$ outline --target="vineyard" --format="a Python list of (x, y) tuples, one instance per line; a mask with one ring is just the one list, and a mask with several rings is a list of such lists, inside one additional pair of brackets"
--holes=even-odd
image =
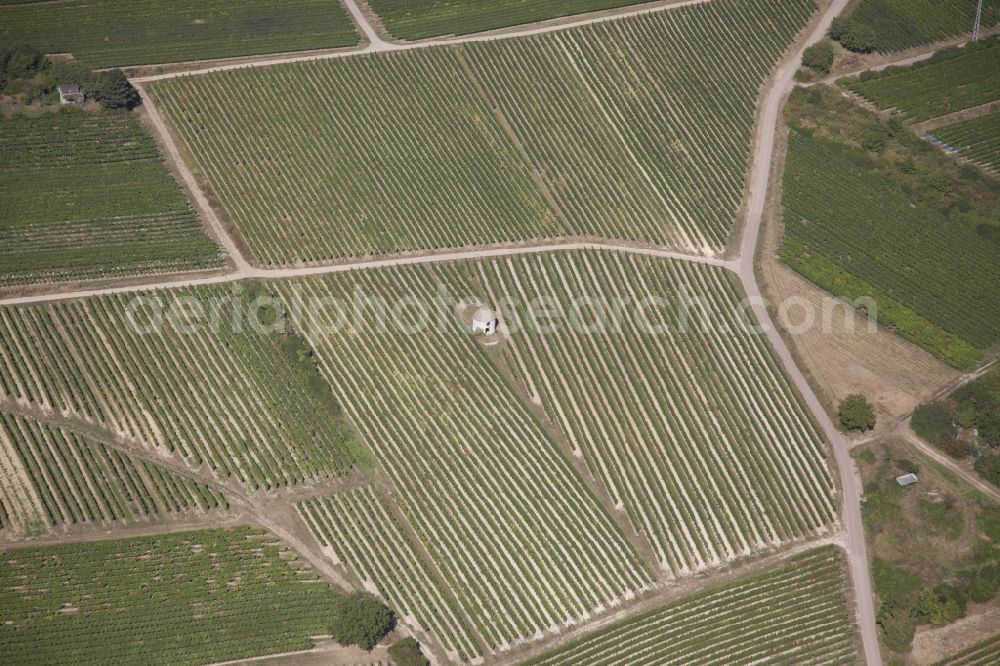
[[(765, 548), (823, 531), (834, 519), (833, 488), (821, 439), (764, 341), (747, 329), (738, 304), (743, 295), (734, 278), (722, 269), (631, 255), (595, 253), (571, 254), (559, 253), (479, 263), (464, 272), (468, 284), (481, 284), (488, 301), (527, 303), (554, 298), (564, 312), (574, 312), (574, 299), (585, 294), (609, 303), (617, 297), (630, 304), (664, 296), (670, 302), (662, 307), (628, 312), (608, 334), (585, 334), (567, 327), (554, 334), (531, 326), (513, 334), (505, 352), (506, 363), (527, 392), (557, 426), (573, 455), (583, 457), (591, 474), (605, 486), (612, 502), (626, 512), (634, 529), (650, 541), (661, 569), (673, 576), (714, 567)], [(585, 311), (584, 318), (601, 313)]]
[[(971, 31), (976, 11), (977, 0), (861, 0), (848, 15), (852, 19), (875, 29), (877, 51), (884, 52), (902, 50), (956, 36)], [(983, 0), (982, 27), (987, 28), (1000, 22), (1000, 2), (996, 0)]]
[(913, 122), (919, 122), (1000, 99), (1000, 37), (993, 37), (980, 42), (939, 52), (932, 58), (904, 68), (889, 68), (866, 79), (849, 79), (843, 82), (848, 89), (862, 96), (882, 109), (897, 109)]
[(466, 662), (481, 654), (483, 639), (477, 631), (469, 626), (448, 588), (444, 587), (418, 554), (417, 547), (405, 534), (399, 522), (393, 517), (387, 501), (374, 489), (366, 487), (326, 498), (310, 500), (299, 505), (299, 512), (332, 561), (343, 563), (367, 588), (383, 597), (394, 610), (413, 624), (433, 633), (444, 646), (451, 658)]
[(335, 0), (244, 0), (236, 5), (224, 0), (70, 0), (66, 2), (24, 4), (0, 3), (0, 42), (9, 44), (26, 42), (48, 53), (71, 52), (78, 61), (92, 68), (207, 59), (310, 49), (354, 46), (359, 40), (347, 11)]
[(191, 479), (177, 476), (160, 467), (63, 428), (58, 428), (20, 417), (0, 413), (0, 445), (2, 449), (4, 482), (0, 490), (18, 510), (15, 514), (22, 524), (21, 531), (30, 530), (31, 518), (44, 515), (51, 526), (85, 523), (107, 524), (113, 521), (127, 523), (172, 514), (224, 510), (229, 507), (223, 495)]
[(743, 579), (685, 598), (615, 624), (526, 662), (523, 666), (608, 666), (640, 663), (669, 665), (783, 663), (801, 665), (853, 665), (859, 663), (853, 640), (852, 621), (847, 609), (846, 583), (841, 556), (833, 546), (807, 552), (766, 573)]
[[(1000, 291), (986, 286), (1000, 284), (1000, 247), (966, 227), (951, 223), (940, 211), (914, 201), (914, 197), (880, 171), (866, 156), (846, 146), (792, 131), (784, 181), (785, 237), (782, 255), (791, 266), (825, 288), (852, 299), (862, 296), (884, 296), (911, 313), (897, 322), (902, 334), (916, 342), (959, 368), (972, 364), (978, 356), (973, 349), (986, 349), (1000, 337)], [(914, 317), (961, 339), (956, 341), (917, 325)], [(895, 314), (880, 303), (879, 319)]]
[(1000, 634), (980, 642), (948, 658), (938, 662), (933, 666), (990, 666), (1000, 663)]
[[(491, 363), (465, 331), (434, 325), (415, 335), (380, 330), (375, 308), (345, 331), (330, 312), (303, 327), (334, 389), (399, 491), (402, 512), (488, 650), (496, 652), (626, 599), (649, 583), (648, 574), (592, 496), (585, 491), (561, 455), (581, 455), (597, 481), (649, 542), (667, 575), (681, 575), (721, 564), (792, 539), (823, 531), (834, 519), (832, 484), (825, 467), (823, 445), (762, 342), (737, 327), (739, 291), (723, 270), (585, 251), (564, 255), (456, 263), (434, 268), (408, 267), (278, 284), (285, 300), (343, 302), (355, 293), (376, 294), (390, 303), (435, 298), (441, 285), (450, 296), (502, 303), (507, 296), (525, 304), (542, 295), (562, 303), (575, 294), (620, 296), (630, 303), (651, 294), (705, 291), (713, 312), (720, 312), (719, 334), (682, 332), (670, 324), (662, 337), (645, 338), (632, 320), (621, 334), (578, 336), (569, 331), (551, 335), (511, 334), (504, 361), (565, 439), (565, 451), (539, 426), (509, 388), (502, 368)], [(350, 537), (348, 517), (367, 515), (389, 535), (395, 529), (374, 497), (360, 495), (310, 504), (301, 509), (323, 541), (365, 581), (385, 567), (378, 538), (364, 530)], [(413, 610), (419, 620), (458, 653), (467, 654), (476, 646), (442, 610)], [(404, 608), (413, 608), (415, 592), (405, 587), (381, 592)]]
[(22, 283), (88, 279), (112, 276), (172, 272), (221, 266), (218, 249), (206, 234), (182, 191), (165, 169), (151, 137), (132, 114), (57, 113), (40, 116), (0, 119), (0, 205), (5, 210), (0, 226), (0, 286)]
[(813, 0), (719, 1), (526, 38), (226, 72), (156, 82), (151, 88), (258, 262), (269, 265), (324, 261), (345, 257), (520, 241), (570, 235), (630, 239), (712, 254), (724, 249), (742, 196), (757, 95), (772, 66), (815, 9)]
[[(432, 49), (385, 56), (368, 56), (225, 72), (158, 82), (152, 89), (259, 262), (274, 265), (296, 260), (321, 261), (344, 257), (561, 235), (566, 231), (545, 206), (514, 146), (493, 118), (492, 111), (467, 80), (453, 50)], [(252, 99), (240, 92), (255, 89)]]
[(995, 171), (1000, 171), (1000, 111), (995, 111), (989, 114), (976, 118), (959, 122), (934, 129), (929, 138), (944, 145), (949, 151), (980, 165), (988, 166)]
[[(487, 650), (500, 651), (585, 619), (594, 611), (616, 606), (650, 584), (653, 578), (635, 550), (533, 416), (466, 332), (434, 323), (415, 335), (383, 327), (379, 307), (374, 304), (358, 309), (349, 328), (339, 325), (336, 308), (323, 307), (302, 326), (338, 399), (398, 491), (397, 503), (440, 573), (444, 587), (455, 592), (465, 614), (487, 642)], [(356, 302), (357, 294), (371, 294), (387, 303), (406, 303), (417, 297), (434, 303), (441, 278), (427, 268), (410, 266), (275, 284), (285, 303)]]
[(392, 35), (401, 39), (414, 40), (443, 35), (461, 35), (491, 30), (570, 15), (620, 7), (638, 3), (643, 0), (544, 0), (527, 3), (522, 0), (493, 0), (489, 3), (471, 0), (369, 0), (368, 4)]
[(341, 474), (354, 460), (350, 438), (335, 403), (314, 368), (285, 351), (290, 347), (289, 334), (272, 334), (230, 324), (231, 312), (249, 302), (242, 285), (173, 291), (170, 298), (199, 299), (207, 312), (222, 312), (219, 325), (186, 330), (198, 320), (174, 310), (159, 329), (150, 332), (167, 297), (150, 293), (133, 300), (131, 295), (112, 295), (83, 300), (0, 309), (0, 397), (98, 426), (135, 445), (175, 453), (195, 467), (205, 464), (221, 479), (234, 479), (252, 489), (267, 489)]
[(309, 637), (326, 633), (326, 623), (334, 608), (336, 594), (267, 533), (249, 528), (164, 534), (159, 536), (7, 550), (0, 565), (0, 651), (5, 662), (24, 665), (199, 664), (305, 649), (313, 645)]

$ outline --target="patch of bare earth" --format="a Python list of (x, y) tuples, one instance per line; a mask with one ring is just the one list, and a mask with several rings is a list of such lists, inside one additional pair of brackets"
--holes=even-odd
[(1000, 623), (1000, 606), (970, 605), (967, 617), (942, 627), (920, 626), (913, 641), (913, 647), (907, 662), (919, 666), (930, 665), (958, 651), (963, 647), (972, 645), (996, 634)]
[[(864, 393), (876, 408), (879, 424), (887, 425), (933, 395), (938, 387), (954, 380), (960, 373), (884, 328), (874, 326), (834, 297), (780, 263), (772, 262), (764, 270), (772, 299), (778, 304), (780, 325), (784, 326), (798, 356), (806, 366), (825, 403), (834, 405), (851, 393)], [(806, 308), (815, 313), (815, 323), (807, 327)]]

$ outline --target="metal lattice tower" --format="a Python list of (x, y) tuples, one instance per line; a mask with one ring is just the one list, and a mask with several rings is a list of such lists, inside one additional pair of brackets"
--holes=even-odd
[(981, 16), (982, 8), (983, 4), (983, 0), (979, 0), (978, 2), (976, 15), (974, 25), (972, 37), (972, 42), (978, 41), (979, 35)]

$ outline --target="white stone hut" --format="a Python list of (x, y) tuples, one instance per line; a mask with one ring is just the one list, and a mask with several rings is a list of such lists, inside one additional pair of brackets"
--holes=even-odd
[(909, 473), (897, 477), (896, 479), (897, 483), (901, 486), (909, 486), (917, 483), (918, 479), (917, 475), (913, 473)]
[(494, 310), (484, 306), (477, 309), (473, 316), (472, 323), (472, 327), (473, 333), (481, 333), (488, 336), (494, 335), (497, 331), (499, 324), (499, 320)]

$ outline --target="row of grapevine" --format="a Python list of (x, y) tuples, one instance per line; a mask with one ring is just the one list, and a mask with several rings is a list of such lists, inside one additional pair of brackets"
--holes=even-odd
[[(553, 300), (570, 313), (575, 299), (584, 294), (606, 305), (620, 300), (627, 304), (613, 331), (590, 333), (564, 327), (554, 334), (531, 326), (513, 334), (505, 351), (509, 365), (563, 433), (574, 455), (582, 456), (592, 474), (606, 487), (612, 501), (627, 513), (633, 527), (650, 541), (660, 566), (672, 576), (720, 565), (753, 552), (826, 530), (835, 518), (834, 491), (823, 442), (763, 339), (748, 330), (739, 305), (742, 293), (734, 277), (721, 268), (614, 253), (562, 253), (513, 257), (477, 263), (472, 275), (493, 302), (527, 303)], [(665, 299), (659, 308), (639, 309), (637, 304), (652, 299)]]
[(354, 256), (561, 235), (566, 232), (549, 211), (510, 139), (496, 122), (491, 109), (470, 85), (453, 50), (431, 49), (384, 56), (368, 56), (234, 71), (162, 81), (151, 88), (178, 130), (256, 258), (266, 264), (282, 264), (297, 260), (318, 261)]
[(1000, 284), (1000, 263), (997, 245), (968, 228), (952, 223), (939, 211), (926, 205), (914, 205), (911, 195), (884, 174), (863, 153), (798, 131), (791, 133), (784, 188), (785, 236), (801, 246), (812, 256), (822, 256), (947, 332), (956, 334), (977, 349), (986, 349), (1000, 337), (1000, 291), (993, 286)]
[[(586, 619), (590, 614), (619, 604), (652, 583), (649, 571), (596, 497), (592, 495), (559, 450), (465, 331), (433, 323), (416, 335), (398, 329), (391, 320), (383, 331), (378, 306), (359, 308), (350, 327), (340, 326), (336, 309), (324, 308), (302, 326), (335, 393), (397, 489), (400, 508), (440, 572), (444, 586), (455, 594), (462, 610), (482, 636), (489, 651), (501, 651)], [(274, 284), (284, 301), (356, 303), (357, 293), (374, 295), (388, 304), (406, 303), (416, 298), (435, 303), (439, 279), (433, 270), (418, 265), (389, 268)]]
[(531, 38), (468, 45), (466, 52), (474, 73), (521, 140), (532, 164), (575, 234), (645, 241), (711, 255), (724, 249), (742, 196), (758, 92), (776, 61), (816, 8), (813, 0), (747, 1), (720, 0)]
[(997, 634), (951, 656), (938, 662), (933, 666), (993, 666), (1000, 662), (1000, 634)]
[(370, 487), (363, 488), (300, 503), (296, 508), (330, 559), (342, 564), (362, 581), (369, 590), (382, 596), (390, 606), (412, 626), (417, 626), (434, 634), (453, 660), (469, 661), (482, 653), (482, 638), (468, 626), (451, 595), (419, 555), (416, 548), (392, 514), (386, 499), (376, 490)]
[[(348, 432), (340, 421), (339, 410), (324, 387), (316, 388), (317, 372), (288, 356), (281, 347), (283, 336), (253, 328), (241, 319), (234, 324), (230, 318), (234, 308), (242, 313), (249, 296), (241, 285), (142, 294), (140, 298), (122, 293), (89, 299), (0, 309), (0, 397), (100, 426), (138, 446), (161, 447), (177, 453), (194, 466), (205, 464), (222, 479), (233, 478), (253, 489), (265, 489), (340, 475), (352, 462)], [(162, 325), (147, 333), (140, 328), (157, 320), (161, 304), (173, 298), (197, 299), (206, 313), (200, 330), (184, 331), (189, 321), (180, 309), (163, 314)], [(210, 326), (212, 311), (219, 315), (217, 326)]]
[(356, 45), (359, 37), (343, 3), (327, 0), (242, 0), (238, 3), (221, 0), (171, 0), (168, 4), (158, 0), (66, 0), (58, 3), (0, 3), (13, 6), (0, 7), (0, 41), (7, 44), (28, 43), (49, 53), (69, 52), (89, 68), (187, 61)]
[(1000, 111), (995, 111), (984, 116), (962, 121), (935, 129), (929, 137), (947, 150), (971, 161), (991, 168), (996, 171), (1000, 171)]
[(152, 138), (132, 114), (78, 112), (0, 119), (0, 188), (5, 216), (0, 225), (0, 286), (31, 282), (50, 282), (205, 269), (221, 266), (218, 248), (206, 233), (185, 195), (164, 167)]
[(9, 452), (15, 452), (31, 480), (35, 493), (43, 505), (49, 524), (106, 523), (113, 521), (133, 522), (141, 519), (172, 514), (227, 509), (228, 504), (223, 495), (196, 481), (177, 476), (159, 467), (118, 451), (77, 433), (13, 415), (0, 413), (0, 444)]
[[(902, 50), (956, 36), (972, 30), (978, 0), (860, 0), (848, 14), (850, 19), (872, 27), (876, 36), (875, 44), (877, 50), (882, 52)], [(1000, 0), (985, 0), (982, 4), (982, 25), (985, 29), (1000, 22)]]
[(815, 9), (814, 0), (720, 0), (531, 37), (215, 73), (158, 81), (150, 87), (258, 261), (269, 265), (576, 235), (629, 239), (711, 254), (720, 252), (728, 239), (743, 191), (758, 93), (772, 66)]
[(619, 7), (643, 2), (640, 0), (574, 0), (568, 3), (561, 0), (537, 0), (527, 3), (522, 0), (492, 0), (486, 3), (475, 0), (462, 0), (443, 3), (437, 0), (370, 0), (368, 4), (391, 34), (399, 39), (414, 40), (443, 35), (461, 35), (486, 31), (570, 15)]
[(862, 96), (882, 109), (895, 108), (916, 123), (990, 102), (1000, 100), (1000, 76), (995, 75), (1000, 68), (1000, 35), (959, 48), (949, 49), (938, 53), (932, 58), (904, 68), (897, 67), (889, 68), (868, 78), (847, 80), (844, 85), (850, 90)]
[(62, 664), (87, 665), (191, 665), (247, 658), (313, 647), (310, 636), (323, 635), (336, 606), (337, 594), (266, 532), (242, 527), (231, 529), (173, 533), (147, 537), (6, 550), (0, 564), (0, 650), (3, 662), (25, 666)]
[(630, 618), (526, 662), (524, 666), (607, 666), (641, 664), (692, 666), (715, 664), (738, 664), (855, 665), (860, 663), (853, 641), (852, 623), (847, 607), (847, 596), (842, 557), (833, 546), (810, 551), (765, 573), (726, 584)]

